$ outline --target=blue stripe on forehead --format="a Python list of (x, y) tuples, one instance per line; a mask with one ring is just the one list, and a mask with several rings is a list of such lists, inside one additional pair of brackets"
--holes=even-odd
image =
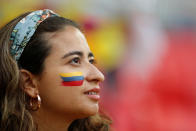
[(41, 10), (35, 11), (31, 13), (17, 23), (17, 24), (14, 28), (11, 34), (10, 40), (14, 41), (13, 42), (10, 51), (11, 49), (11, 54), (14, 58), (17, 62), (18, 61), (25, 47), (33, 35), (39, 24), (47, 18), (50, 17), (54, 16), (58, 16), (57, 14), (52, 11), (48, 9), (44, 9), (46, 10)]

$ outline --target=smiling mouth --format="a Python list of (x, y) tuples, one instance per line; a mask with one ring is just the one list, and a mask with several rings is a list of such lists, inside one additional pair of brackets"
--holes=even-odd
[(91, 95), (98, 95), (98, 93), (96, 92), (87, 92), (84, 94)]
[(90, 90), (89, 90), (83, 93), (86, 95), (91, 99), (98, 101), (100, 98), (100, 94), (99, 96), (100, 89), (98, 88), (94, 88)]

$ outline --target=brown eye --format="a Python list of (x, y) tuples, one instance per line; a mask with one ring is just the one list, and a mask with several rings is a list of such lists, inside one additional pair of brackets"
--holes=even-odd
[(95, 59), (91, 59), (88, 61), (92, 64), (96, 64), (96, 60)]
[(72, 64), (80, 64), (80, 58), (78, 57), (74, 58), (69, 62)]

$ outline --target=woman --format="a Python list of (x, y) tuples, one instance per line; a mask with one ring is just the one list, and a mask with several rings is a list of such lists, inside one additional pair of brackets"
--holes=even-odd
[(68, 19), (61, 17), (50, 10), (46, 9), (23, 14), (10, 22), (0, 30), (0, 103), (1, 121), (0, 130), (3, 131), (7, 130), (12, 131), (32, 131), (36, 130), (41, 131), (60, 131), (71, 130), (69, 131), (87, 130), (91, 131), (102, 130), (106, 131), (109, 130), (110, 119), (106, 118), (98, 113), (99, 107), (98, 103), (100, 90), (99, 83), (104, 80), (104, 76), (94, 65), (95, 61), (84, 36), (81, 32), (79, 26), (74, 22)]

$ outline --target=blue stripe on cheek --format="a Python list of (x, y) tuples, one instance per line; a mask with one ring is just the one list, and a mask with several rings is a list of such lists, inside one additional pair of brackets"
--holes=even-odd
[(84, 80), (84, 77), (83, 76), (79, 76), (67, 77), (62, 77), (61, 75), (62, 80), (65, 81), (77, 81)]

